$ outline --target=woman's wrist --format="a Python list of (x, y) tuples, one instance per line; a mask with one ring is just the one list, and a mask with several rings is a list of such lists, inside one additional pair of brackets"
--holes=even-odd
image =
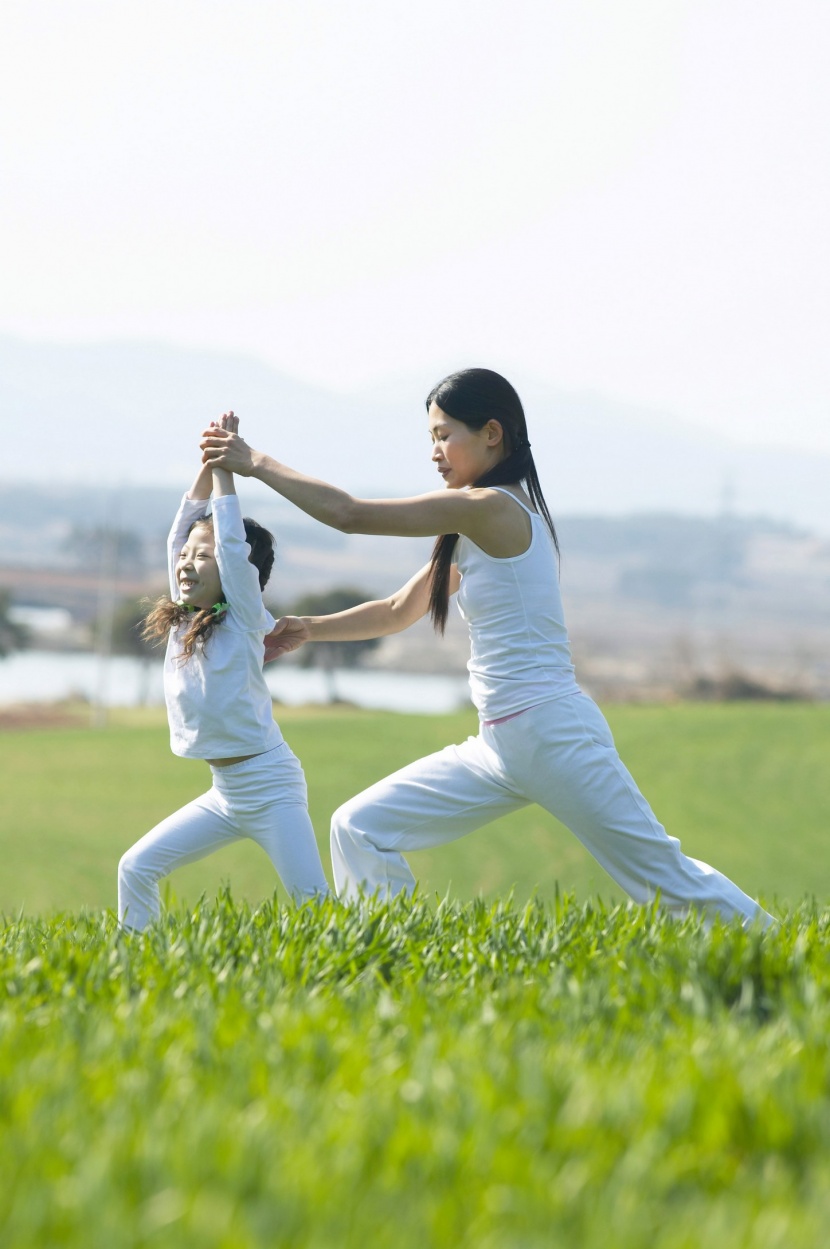
[(270, 458), (264, 453), (251, 448), (250, 455), (250, 476), (261, 480), (263, 473), (267, 472), (269, 464)]

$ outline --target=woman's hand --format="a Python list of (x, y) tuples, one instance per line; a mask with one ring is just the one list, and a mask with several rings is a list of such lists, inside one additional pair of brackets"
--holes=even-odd
[(264, 638), (265, 654), (264, 662), (268, 663), (278, 658), (283, 654), (297, 649), (311, 640), (311, 630), (305, 619), (293, 616), (285, 616), (277, 620), (274, 630)]
[(208, 429), (204, 431), (200, 445), (203, 453), (202, 459), (204, 464), (223, 469), (244, 476), (251, 476), (253, 469), (253, 451), (238, 434), (238, 419), (232, 411), (223, 415), (220, 422), (212, 422)]

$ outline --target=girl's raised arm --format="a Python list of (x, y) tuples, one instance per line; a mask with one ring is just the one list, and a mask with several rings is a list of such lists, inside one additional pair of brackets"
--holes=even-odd
[(175, 602), (180, 598), (176, 572), (178, 559), (192, 524), (201, 515), (205, 513), (205, 506), (211, 495), (213, 474), (211, 466), (203, 464), (193, 483), (181, 502), (168, 535), (167, 546), (169, 587), (171, 599)]
[(197, 476), (187, 493), (187, 498), (194, 501), (207, 501), (210, 497), (213, 484), (213, 470), (211, 465), (203, 463)]
[[(214, 463), (211, 467), (213, 486), (213, 511), (216, 559), (220, 574), (223, 596), (228, 601), (232, 615), (243, 628), (257, 630), (262, 628), (265, 614), (257, 567), (249, 561), (250, 551), (232, 472)], [(221, 425), (217, 427), (235, 434), (238, 428), (238, 420), (231, 411), (221, 418)]]
[[(233, 473), (227, 466), (221, 465), (214, 461), (213, 463), (203, 463), (203, 470), (211, 474), (213, 497), (223, 497), (236, 494)], [(223, 415), (219, 424), (215, 426), (211, 424), (211, 429), (215, 428), (235, 435), (238, 431), (239, 420), (232, 411)]]

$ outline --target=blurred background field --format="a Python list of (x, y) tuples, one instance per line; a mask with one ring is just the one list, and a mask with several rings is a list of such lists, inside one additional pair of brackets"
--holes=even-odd
[[(825, 850), (830, 808), (830, 708), (824, 703), (669, 704), (606, 707), (621, 755), (669, 832), (680, 839), (686, 853), (716, 865), (752, 894), (786, 909), (807, 895), (825, 903), (830, 896), (830, 862)], [(7, 916), (114, 906), (117, 862), (124, 850), (158, 821), (208, 787), (207, 765), (171, 756), (163, 712), (155, 708), (113, 712), (106, 730), (89, 728), (87, 709), (69, 707), (36, 716), (26, 725), (8, 714), (0, 740), (0, 787), (2, 791), (0, 910)], [(421, 715), (322, 707), (278, 709), (277, 717), (308, 778), (311, 813), (327, 872), (330, 813), (344, 800), (403, 764), (476, 731), (474, 714)], [(532, 806), (458, 842), (409, 858), (425, 893), (467, 899), (478, 895), (553, 898), (556, 889), (614, 902), (622, 896), (574, 838), (538, 807)], [(169, 901), (195, 902), (203, 892), (210, 898), (229, 880), (235, 898), (256, 905), (277, 889), (277, 877), (259, 847), (247, 842), (175, 873), (169, 881)]]

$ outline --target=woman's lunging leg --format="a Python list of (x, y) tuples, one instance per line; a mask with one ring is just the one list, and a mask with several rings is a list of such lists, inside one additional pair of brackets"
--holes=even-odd
[(401, 769), (347, 802), (333, 814), (331, 832), (332, 865), (338, 896), (354, 896), (359, 889), (393, 894), (414, 888), (415, 879), (402, 853), (452, 841), (528, 803), (490, 773), (490, 761), (478, 738), (471, 738), (460, 746), (452, 746)]
[(529, 803), (538, 803), (568, 827), (627, 894), (638, 903), (647, 903), (658, 897), (669, 912), (682, 917), (694, 906), (730, 918), (770, 923), (771, 917), (721, 872), (682, 853), (678, 840), (668, 836), (618, 756), (609, 728), (597, 706), (582, 694), (534, 707), (511, 721), (482, 730), (481, 736), (418, 761), (381, 781), (343, 805), (332, 819), (332, 861), (337, 892), (349, 896), (359, 887), (393, 893), (412, 888), (415, 881), (402, 853), (451, 841)]

